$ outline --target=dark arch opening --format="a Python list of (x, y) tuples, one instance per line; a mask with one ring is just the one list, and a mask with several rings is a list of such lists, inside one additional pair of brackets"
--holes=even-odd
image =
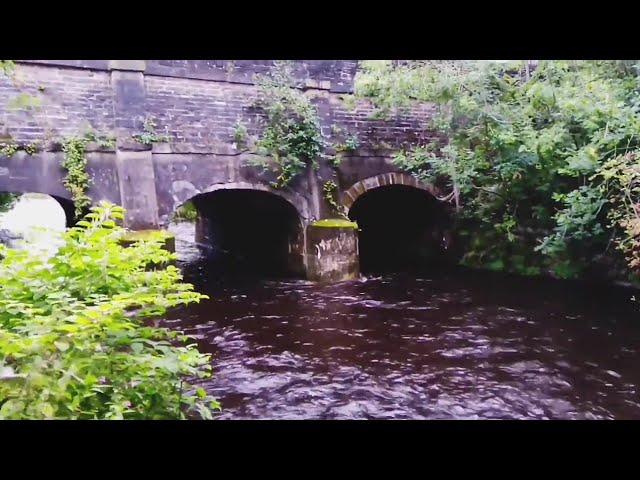
[(250, 276), (254, 275), (274, 277), (299, 276), (303, 274), (303, 240), (302, 227), (298, 212), (294, 206), (282, 197), (266, 191), (243, 189), (223, 189), (198, 195), (191, 200), (197, 211), (196, 230), (196, 241), (209, 247), (208, 259), (210, 267), (227, 276)]
[(359, 233), (360, 268), (363, 273), (415, 272), (442, 265), (445, 261), (446, 243), (443, 238), (446, 230), (449, 216), (442, 203), (426, 191), (406, 185), (389, 185), (370, 190), (358, 197), (348, 212), (350, 219), (358, 223)]
[(50, 195), (60, 206), (63, 210), (65, 215), (65, 224), (67, 228), (73, 227), (79, 219), (77, 218), (73, 201), (65, 198), (53, 195)]

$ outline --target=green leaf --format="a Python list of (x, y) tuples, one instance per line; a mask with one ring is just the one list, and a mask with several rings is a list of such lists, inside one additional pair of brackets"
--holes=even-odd
[(40, 405), (40, 410), (44, 417), (46, 418), (50, 418), (54, 416), (54, 409), (52, 405), (48, 403), (43, 403), (45, 404)]

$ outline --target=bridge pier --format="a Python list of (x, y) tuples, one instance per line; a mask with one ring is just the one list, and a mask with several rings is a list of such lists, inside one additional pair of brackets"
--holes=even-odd
[(118, 174), (121, 199), (120, 203), (126, 211), (126, 226), (132, 230), (159, 229), (157, 197), (152, 155), (152, 151), (125, 151), (118, 149), (116, 153), (116, 167)]
[(321, 283), (336, 283), (355, 279), (359, 277), (359, 265), (358, 234), (357, 225), (348, 221), (327, 219), (315, 222), (306, 227), (305, 258), (306, 275), (309, 280)]

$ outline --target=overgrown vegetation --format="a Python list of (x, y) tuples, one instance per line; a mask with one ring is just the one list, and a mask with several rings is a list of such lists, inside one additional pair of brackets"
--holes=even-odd
[(337, 144), (335, 148), (337, 151), (352, 152), (356, 151), (360, 146), (360, 140), (356, 134), (351, 134), (353, 135), (348, 135), (344, 143)]
[(245, 124), (238, 118), (234, 127), (234, 140), (238, 148), (243, 148), (246, 146), (248, 139), (248, 130)]
[[(460, 210), (460, 233), (467, 237), (467, 253), (463, 262), (471, 265), (531, 274), (548, 271), (562, 278), (608, 273), (627, 276), (638, 269), (637, 207), (639, 200), (636, 157), (640, 139), (640, 86), (635, 62), (603, 61), (541, 61), (534, 67), (526, 62), (504, 65), (487, 62), (413, 61), (400, 65), (385, 61), (366, 62), (356, 85), (357, 95), (371, 99), (383, 113), (419, 102), (434, 102), (440, 107), (430, 127), (449, 141), (445, 144), (420, 145), (397, 156), (396, 163), (422, 180), (446, 182), (450, 193), (445, 199), (465, 208)], [(619, 254), (626, 253), (626, 267)]]
[(64, 180), (64, 185), (71, 194), (75, 207), (75, 213), (77, 217), (82, 216), (91, 205), (91, 200), (87, 193), (90, 186), (90, 177), (87, 171), (87, 161), (85, 155), (85, 151), (88, 140), (85, 138), (73, 138), (66, 140), (63, 144), (63, 151), (65, 155), (61, 165), (66, 171), (66, 176)]
[(176, 222), (194, 222), (197, 218), (197, 211), (193, 203), (188, 201), (179, 207), (174, 213), (171, 219)]
[(15, 143), (3, 143), (1, 147), (0, 148), (0, 156), (2, 156), (8, 158), (12, 157), (18, 150), (18, 145)]
[(119, 243), (125, 231), (115, 223), (123, 219), (124, 213), (121, 207), (103, 203), (75, 227), (65, 232), (62, 247), (53, 255), (40, 254), (34, 247), (15, 250), (0, 246), (0, 276), (4, 280), (0, 293), (0, 419), (181, 419), (195, 417), (210, 419), (219, 405), (204, 390), (191, 386), (186, 378), (203, 378), (210, 375), (209, 357), (198, 352), (192, 340), (176, 331), (149, 326), (149, 321), (162, 315), (169, 308), (207, 298), (195, 292), (191, 285), (183, 283), (179, 270), (173, 266), (149, 270), (148, 264), (169, 264), (176, 256), (161, 248), (162, 239), (150, 237), (127, 248)]
[(81, 137), (77, 137), (66, 139), (63, 143), (63, 151), (65, 154), (62, 165), (66, 172), (64, 184), (71, 194), (75, 207), (75, 213), (77, 217), (81, 217), (86, 213), (92, 202), (87, 193), (90, 187), (90, 176), (87, 171), (86, 148), (89, 143), (98, 143), (101, 147), (113, 148), (116, 140), (112, 137), (101, 135), (90, 129)]
[[(20, 195), (3, 191), (0, 195), (0, 214), (10, 210), (16, 203)], [(15, 142), (9, 141), (0, 142), (0, 156), (7, 158), (11, 157), (18, 151), (18, 146)], [(14, 62), (11, 60), (0, 60), (0, 75), (10, 76), (14, 73), (15, 66)]]
[(337, 193), (338, 189), (337, 185), (334, 181), (330, 180), (325, 182), (323, 186), (323, 195), (328, 204), (330, 205), (334, 213), (340, 216), (348, 219), (343, 206), (337, 203), (336, 198)]
[(20, 196), (19, 194), (8, 193), (4, 192), (0, 192), (0, 214), (11, 210), (16, 203)]
[(143, 132), (132, 135), (132, 139), (135, 141), (145, 145), (152, 145), (156, 143), (165, 143), (169, 141), (169, 137), (165, 135), (161, 135), (157, 133), (156, 129), (157, 127), (157, 123), (153, 117), (149, 117), (144, 120)]
[(325, 156), (324, 151), (327, 145), (323, 137), (317, 111), (308, 97), (295, 87), (292, 80), (292, 70), (290, 62), (276, 62), (273, 71), (268, 75), (256, 76), (260, 99), (256, 104), (262, 108), (266, 116), (266, 123), (263, 131), (256, 144), (258, 153), (271, 158), (259, 158), (255, 163), (266, 168), (271, 168), (278, 173), (277, 181), (272, 186), (279, 188), (289, 185), (292, 180), (311, 166), (315, 169), (319, 168), (319, 160)]

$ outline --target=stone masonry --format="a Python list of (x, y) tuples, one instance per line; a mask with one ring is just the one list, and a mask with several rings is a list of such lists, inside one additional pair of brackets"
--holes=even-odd
[[(252, 135), (260, 131), (262, 114), (254, 105), (258, 94), (253, 75), (268, 72), (274, 63), (268, 60), (18, 60), (14, 78), (0, 76), (0, 143), (36, 144), (38, 152), (31, 154), (21, 151), (8, 158), (0, 158), (0, 191), (46, 193), (61, 201), (70, 201), (71, 197), (63, 185), (64, 172), (60, 166), (63, 155), (58, 139), (83, 135), (88, 129), (117, 138), (114, 150), (90, 144), (87, 155), (92, 180), (89, 195), (94, 201), (107, 200), (125, 206), (128, 226), (133, 229), (157, 228), (167, 223), (170, 216), (181, 204), (199, 194), (225, 188), (267, 189), (272, 176), (246, 163), (256, 152), (242, 151), (234, 141), (236, 122), (241, 121)], [(322, 184), (330, 179), (337, 182), (342, 198), (349, 190), (348, 207), (354, 200), (352, 187), (368, 178), (399, 171), (391, 162), (392, 153), (405, 146), (428, 142), (426, 123), (432, 113), (431, 106), (424, 106), (388, 120), (372, 119), (373, 107), (363, 100), (351, 108), (342, 100), (352, 92), (359, 61), (349, 60), (299, 60), (294, 62), (296, 81), (317, 105), (324, 135), (330, 139), (343, 139), (347, 135), (357, 134), (361, 147), (347, 155), (336, 173), (324, 162), (317, 175), (302, 176), (286, 191), (272, 192), (283, 197), (296, 207), (304, 224), (332, 215), (322, 195)], [(130, 140), (132, 134), (141, 133), (146, 119), (155, 119), (157, 133), (168, 136), (168, 143), (145, 145)], [(38, 99), (39, 104), (30, 109), (14, 108), (14, 100), (24, 93)]]

